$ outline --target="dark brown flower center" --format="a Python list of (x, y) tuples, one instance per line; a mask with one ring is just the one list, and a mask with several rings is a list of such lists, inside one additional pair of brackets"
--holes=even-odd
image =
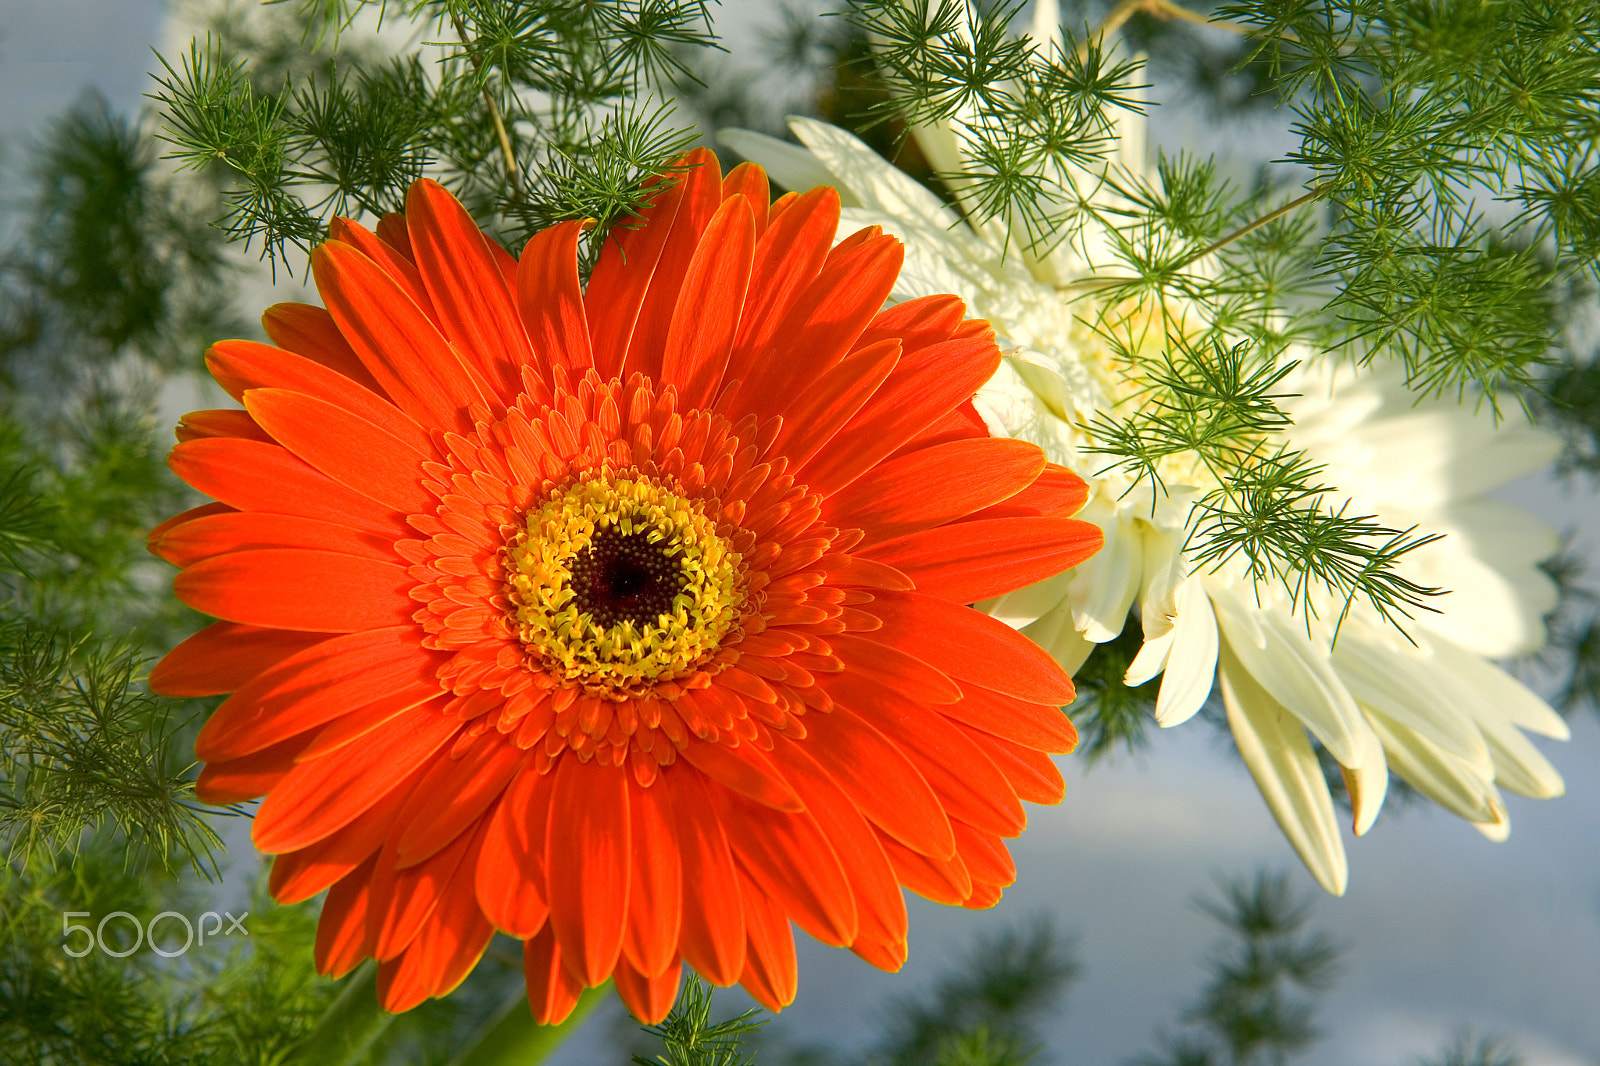
[(611, 524), (596, 529), (590, 546), (578, 553), (570, 563), (570, 587), (574, 594), (573, 605), (603, 629), (631, 620), (640, 632), (655, 624), (662, 614), (672, 614), (674, 598), (685, 589), (686, 581), (679, 555), (660, 541), (652, 541), (646, 531), (622, 532)]

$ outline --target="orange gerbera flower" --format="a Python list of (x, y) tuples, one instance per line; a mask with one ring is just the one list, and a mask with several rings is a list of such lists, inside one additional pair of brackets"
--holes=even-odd
[(883, 309), (903, 258), (900, 243), (873, 227), (832, 246), (840, 203), (831, 187), (769, 203), (764, 172), (745, 165), (725, 178), (703, 149), (659, 193), (638, 227), (618, 229), (583, 289), (575, 256), (582, 223), (560, 223), (532, 237), (519, 263), (483, 235), (444, 187), (422, 180), (375, 234), (340, 220), (311, 263), (326, 308), (278, 304), (263, 319), (275, 345), (226, 341), (207, 353), (212, 375), (245, 408), (187, 415), (170, 465), (215, 502), (179, 515), (151, 533), (152, 550), (179, 566), (177, 596), (220, 620), (175, 648), (151, 674), (155, 690), (185, 697), (232, 692), (199, 734), (200, 796), (217, 803), (262, 797), (253, 839), (274, 858), (270, 890), (287, 903), (327, 890), (315, 950), (320, 970), (338, 975), (375, 956), (383, 1006), (398, 1011), (450, 990), (472, 969), (496, 928), (524, 940), (529, 998), (540, 1021), (564, 1019), (582, 989), (610, 978), (636, 1017), (658, 1021), (672, 1005), (683, 960), (716, 984), (738, 982), (774, 1010), (793, 999), (797, 979), (790, 922), (887, 970), (905, 960), (907, 921), (900, 885), (941, 902), (988, 907), (1015, 873), (1002, 839), (1023, 829), (1022, 800), (1058, 802), (1063, 783), (1046, 752), (1071, 750), (1076, 733), (1057, 707), (1074, 694), (1060, 667), (1021, 636), (967, 605), (1078, 564), (1101, 544), (1097, 528), (1067, 517), (1084, 502), (1085, 484), (1022, 441), (989, 438), (969, 399), (1000, 362), (992, 332), (949, 296)]

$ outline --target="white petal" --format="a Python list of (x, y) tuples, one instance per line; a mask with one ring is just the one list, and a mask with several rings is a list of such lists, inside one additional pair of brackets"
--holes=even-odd
[(1140, 650), (1125, 672), (1123, 683), (1130, 687), (1136, 687), (1147, 682), (1162, 672), (1169, 658), (1177, 630), (1169, 625), (1165, 633), (1155, 637), (1147, 636)]
[(1553, 798), (1566, 794), (1563, 778), (1527, 738), (1510, 725), (1498, 720), (1480, 720), (1480, 727), (1494, 763), (1496, 784), (1513, 792), (1535, 799)]
[(1475, 705), (1474, 715), (1480, 722), (1490, 717), (1559, 740), (1570, 739), (1570, 730), (1565, 720), (1529, 689), (1498, 667), (1441, 639), (1433, 638), (1428, 641), (1436, 658), (1459, 681), (1482, 698)]
[(1357, 700), (1487, 774), (1492, 774), (1488, 753), (1472, 715), (1458, 704), (1462, 693), (1452, 675), (1428, 653), (1413, 647), (1396, 648), (1352, 624), (1340, 637), (1332, 652), (1332, 661), (1352, 696)]
[(973, 310), (982, 309), (982, 286), (992, 280), (964, 251), (953, 239), (953, 232), (920, 226), (914, 221), (873, 208), (848, 208), (842, 211), (838, 234), (841, 238), (868, 226), (881, 226), (885, 232), (900, 239), (904, 247), (905, 258), (892, 298), (902, 300), (921, 296), (948, 293), (960, 296)]
[(1143, 540), (1137, 523), (1121, 519), (1114, 502), (1102, 498), (1091, 501), (1076, 517), (1094, 523), (1105, 532), (1105, 543), (1101, 550), (1074, 570), (1070, 588), (1074, 606), (1076, 627), (1092, 642), (1103, 643), (1114, 639), (1123, 629), (1141, 577)]
[(832, 185), (838, 188), (844, 206), (858, 206), (860, 202), (820, 160), (806, 148), (754, 131), (737, 128), (726, 128), (718, 131), (717, 140), (748, 160), (762, 166), (773, 181), (787, 189), (803, 192), (819, 185)]
[(1503, 806), (1497, 800), (1496, 817), (1493, 821), (1473, 823), (1474, 828), (1492, 842), (1501, 843), (1508, 839), (1511, 827), (1508, 814)]
[(1257, 684), (1251, 674), (1223, 648), (1219, 665), (1223, 700), (1238, 749), (1283, 832), (1318, 882), (1331, 894), (1343, 896), (1348, 880), (1347, 862), (1332, 802), (1319, 764), (1302, 724)]
[(849, 186), (865, 207), (905, 220), (918, 222), (960, 233), (958, 219), (934, 194), (885, 160), (862, 141), (847, 131), (817, 120), (797, 116), (788, 119), (791, 130), (839, 180)]
[(1181, 531), (1141, 521), (1144, 563), (1140, 599), (1140, 616), (1147, 640), (1170, 630), (1176, 610), (1175, 593), (1178, 586), (1188, 575), (1181, 554)]
[(1213, 606), (1205, 591), (1202, 576), (1194, 575), (1180, 585), (1175, 597), (1176, 611), (1173, 628), (1173, 646), (1167, 660), (1155, 711), (1156, 720), (1163, 727), (1175, 726), (1189, 719), (1199, 710), (1211, 693), (1216, 672), (1219, 647), (1217, 624)]
[(933, 171), (949, 174), (964, 173), (967, 167), (961, 141), (948, 121), (941, 121), (936, 123), (912, 127), (911, 132), (919, 148)]
[(1036, 0), (1035, 6), (1030, 25), (1030, 36), (1038, 45), (1043, 56), (1047, 58), (1063, 45), (1060, 10), (1058, 0)]
[(977, 604), (978, 609), (1016, 629), (1020, 629), (1033, 623), (1067, 599), (1071, 570), (1050, 577), (1034, 584)]
[(1010, 359), (1003, 359), (995, 374), (977, 392), (975, 400), (992, 435), (999, 436), (1022, 437), (1026, 428), (1040, 417), (1040, 405), (1035, 394), (1022, 379)]
[(1041, 354), (1024, 346), (1008, 354), (1007, 362), (1021, 383), (1033, 393), (1057, 419), (1067, 419), (1076, 406), (1073, 391), (1063, 374), (1064, 367), (1060, 361)]
[(1453, 755), (1402, 723), (1373, 708), (1366, 708), (1371, 725), (1382, 741), (1390, 767), (1409, 784), (1431, 800), (1469, 822), (1492, 822), (1497, 820), (1496, 810), (1503, 811), (1493, 781), (1492, 765), (1486, 769)]
[[(1376, 507), (1381, 514), (1389, 503), (1411, 510), (1483, 494), (1522, 475), (1547, 466), (1560, 452), (1559, 437), (1507, 419), (1496, 428), (1491, 414), (1455, 405), (1429, 406), (1400, 415), (1376, 419), (1363, 425), (1338, 448), (1314, 457), (1328, 463), (1327, 474), (1339, 488), (1356, 496), (1362, 508)], [(1405, 462), (1393, 462), (1395, 455), (1405, 455)]]
[(1031, 625), (1021, 631), (1054, 658), (1069, 675), (1076, 672), (1092, 652), (1096, 645), (1084, 639), (1074, 626), (1070, 601), (1063, 601), (1060, 605)]
[(1375, 822), (1385, 800), (1389, 778), (1389, 771), (1381, 739), (1370, 727), (1364, 732), (1366, 750), (1358, 768), (1341, 766), (1344, 783), (1352, 804), (1354, 834), (1359, 837), (1365, 834)]
[(1207, 581), (1207, 590), (1215, 606), (1223, 637), (1241, 664), (1271, 696), (1302, 721), (1343, 767), (1360, 768), (1363, 756), (1370, 748), (1365, 736), (1371, 730), (1333, 667), (1326, 648), (1313, 644), (1298, 620), (1273, 607), (1260, 607), (1246, 600), (1241, 590), (1219, 581)]

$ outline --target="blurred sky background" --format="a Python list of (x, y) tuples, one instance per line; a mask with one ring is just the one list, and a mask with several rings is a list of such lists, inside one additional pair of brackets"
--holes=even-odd
[[(1403, 1066), (1437, 1050), (1462, 1028), (1511, 1039), (1529, 1066), (1600, 1064), (1600, 724), (1586, 711), (1574, 719), (1571, 743), (1536, 741), (1566, 777), (1568, 796), (1547, 803), (1506, 796), (1514, 827), (1509, 842), (1496, 845), (1431, 804), (1386, 811), (1367, 838), (1349, 841), (1350, 890), (1342, 900), (1322, 895), (1284, 842), (1248, 776), (1212, 729), (1197, 722), (1156, 736), (1148, 753), (1085, 773), (1073, 757), (1060, 759), (1069, 784), (1061, 807), (1031, 810), (1030, 830), (1013, 845), (1019, 881), (989, 913), (943, 908), (912, 898), (912, 959), (902, 975), (882, 975), (845, 952), (821, 947), (801, 936), (799, 1000), (775, 1023), (802, 1039), (851, 1047), (874, 1037), (885, 1001), (919, 986), (968, 949), (976, 938), (1048, 913), (1075, 939), (1083, 974), (1046, 1031), (1049, 1063), (1110, 1066), (1153, 1046), (1157, 1027), (1174, 1024), (1205, 978), (1202, 962), (1218, 931), (1192, 904), (1222, 877), (1247, 875), (1259, 868), (1286, 870), (1299, 891), (1316, 897), (1314, 925), (1348, 948), (1339, 980), (1319, 1006), (1320, 1041), (1305, 1066)], [(30, 135), (89, 86), (129, 115), (141, 107), (156, 46), (173, 53), (189, 36), (160, 0), (0, 0), (0, 233), (27, 188), (21, 181)], [(1540, 513), (1598, 559), (1600, 508), (1591, 485), (1532, 478), (1501, 494)], [(776, 0), (726, 0), (721, 18), (736, 60), (757, 26), (777, 15)], [(1152, 144), (1206, 146), (1205, 119), (1169, 109), (1152, 114)], [(604, 1061), (601, 1018), (552, 1061), (568, 1066)], [(228, 832), (234, 862), (249, 867), (246, 836)], [(285, 292), (278, 299), (314, 299), (314, 295)], [(249, 318), (265, 304), (249, 297)]]

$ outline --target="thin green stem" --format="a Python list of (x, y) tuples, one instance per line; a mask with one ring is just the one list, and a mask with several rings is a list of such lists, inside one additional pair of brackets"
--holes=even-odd
[[(1162, 273), (1175, 273), (1222, 249), (1281, 217), (1326, 195), (1333, 187), (1332, 183), (1322, 183), (1304, 194), (1257, 218), (1180, 260), (1163, 268)], [(1090, 292), (1138, 283), (1140, 279), (1128, 277), (1109, 277), (1105, 278), (1087, 278), (1067, 283), (1064, 288), (1076, 292)]]
[[(521, 175), (499, 105), (485, 81), (482, 96), (495, 131), (505, 166), (513, 200), (521, 200)], [(460, 18), (452, 14), (451, 19), (457, 33), (463, 44), (470, 46), (471, 40)], [(475, 72), (481, 72), (482, 61), (468, 50), (468, 58)]]

